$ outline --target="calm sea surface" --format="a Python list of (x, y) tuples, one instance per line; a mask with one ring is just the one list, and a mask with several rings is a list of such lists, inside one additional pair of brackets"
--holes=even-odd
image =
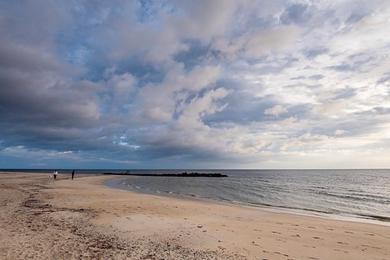
[[(228, 178), (205, 178), (155, 177), (120, 177), (107, 182), (107, 186), (145, 193), (176, 196), (192, 197), (208, 199), (261, 207), (268, 206), (314, 213), (379, 220), (389, 222), (390, 218), (390, 170), (216, 170), (200, 171), (195, 172), (215, 172), (227, 174)], [(170, 170), (155, 170), (151, 171), (129, 171), (133, 173), (160, 173), (183, 172)]]

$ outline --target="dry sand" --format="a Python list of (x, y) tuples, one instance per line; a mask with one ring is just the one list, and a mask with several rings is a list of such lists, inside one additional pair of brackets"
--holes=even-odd
[(102, 182), (110, 178), (105, 176), (83, 177), (78, 176), (74, 181), (66, 179), (70, 176), (61, 175), (57, 181), (50, 180), (47, 174), (0, 174), (0, 259), (286, 259), (381, 259), (390, 259), (390, 226), (335, 220), (268, 211), (237, 206), (140, 194), (105, 187)]

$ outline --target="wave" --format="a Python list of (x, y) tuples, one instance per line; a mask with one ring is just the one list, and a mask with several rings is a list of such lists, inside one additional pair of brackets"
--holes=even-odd
[(324, 171), (318, 172), (309, 170), (304, 172), (296, 171), (243, 171), (236, 172), (227, 170), (221, 172), (230, 176), (222, 179), (182, 178), (122, 177), (114, 181), (109, 186), (146, 193), (156, 194), (159, 190), (160, 195), (175, 196), (184, 196), (190, 198), (208, 199), (230, 203), (261, 207), (268, 207), (309, 212), (316, 214), (328, 214), (354, 217), (389, 222), (390, 218), (390, 179), (390, 171), (377, 172), (360, 170), (338, 171)]

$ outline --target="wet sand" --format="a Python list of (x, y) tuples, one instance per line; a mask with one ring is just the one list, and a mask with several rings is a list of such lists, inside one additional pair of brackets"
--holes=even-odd
[(255, 209), (236, 206), (134, 193), (105, 187), (102, 183), (112, 177), (100, 176), (77, 177), (74, 181), (70, 180), (70, 175), (60, 175), (57, 181), (48, 178), (48, 174), (0, 174), (0, 259), (189, 259), (381, 259), (390, 259), (390, 226), (335, 220)]

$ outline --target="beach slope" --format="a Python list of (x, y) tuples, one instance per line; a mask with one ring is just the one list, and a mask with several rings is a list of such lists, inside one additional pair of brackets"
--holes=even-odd
[(45, 174), (31, 174), (14, 173), (0, 175), (0, 259), (178, 259), (376, 259), (381, 260), (390, 259), (390, 226), (353, 222), (298, 215), (237, 206), (148, 195), (113, 189), (104, 186), (103, 182), (113, 177), (107, 176), (79, 176), (74, 180), (68, 180), (69, 176), (62, 175), (55, 182)]

